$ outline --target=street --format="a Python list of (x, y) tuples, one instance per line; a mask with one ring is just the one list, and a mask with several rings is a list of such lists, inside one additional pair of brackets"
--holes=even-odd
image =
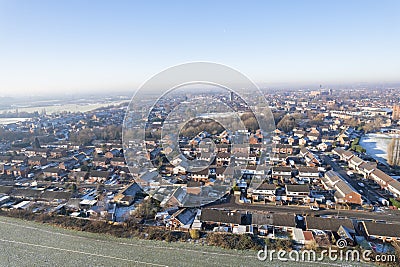
[(350, 177), (345, 170), (341, 167), (327, 155), (322, 155), (326, 164), (326, 165), (330, 165), (334, 171), (340, 174), (347, 182), (349, 184), (360, 193), (363, 197), (367, 199), (369, 203), (365, 204), (370, 204), (375, 202), (379, 202), (379, 200), (380, 196), (373, 190), (372, 189), (368, 190), (368, 186), (369, 185), (365, 184), (365, 187), (361, 187), (356, 179)]
[(385, 221), (389, 223), (400, 223), (400, 211), (396, 210), (389, 210), (382, 212), (375, 212), (352, 210), (339, 210), (325, 209), (316, 211), (310, 210), (308, 206), (292, 206), (282, 205), (260, 204), (241, 204), (236, 202), (234, 196), (227, 197), (227, 202), (221, 203), (216, 202), (208, 205), (204, 208), (210, 208), (225, 209), (234, 210), (257, 211), (275, 213), (292, 213), (304, 215), (319, 216), (346, 217), (344, 218), (357, 219), (371, 220), (378, 221)]

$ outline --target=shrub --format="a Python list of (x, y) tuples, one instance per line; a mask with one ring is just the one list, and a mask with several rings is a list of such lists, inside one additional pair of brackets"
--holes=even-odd
[(237, 249), (241, 250), (252, 249), (257, 250), (262, 249), (263, 243), (261, 239), (248, 235), (220, 234), (222, 233), (208, 233), (206, 240), (208, 245), (218, 246), (223, 248), (230, 249)]
[(283, 239), (278, 239), (275, 244), (277, 249), (288, 249), (292, 248), (292, 244), (293, 245), (291, 240)]
[(393, 198), (390, 198), (390, 201), (392, 205), (400, 209), (400, 202)]
[(199, 230), (195, 229), (191, 229), (189, 232), (191, 238), (196, 240), (200, 238), (200, 234)]

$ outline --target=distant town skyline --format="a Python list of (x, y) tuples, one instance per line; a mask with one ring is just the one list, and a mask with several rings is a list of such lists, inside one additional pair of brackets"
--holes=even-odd
[(188, 2), (180, 1), (152, 1), (148, 2), (120, 1), (114, 3), (103, 1), (0, 1), (0, 96), (19, 95), (63, 94), (122, 91), (134, 90), (149, 78), (168, 67), (186, 62), (197, 61), (209, 61), (228, 65), (244, 73), (261, 86), (265, 84), (309, 84), (390, 83), (399, 82), (400, 58), (398, 47), (400, 40), (400, 19), (398, 15), (400, 1), (256, 1), (248, 2), (216, 1)]

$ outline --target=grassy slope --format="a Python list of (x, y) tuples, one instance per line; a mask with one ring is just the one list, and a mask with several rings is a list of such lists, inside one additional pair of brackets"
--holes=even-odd
[[(340, 262), (333, 265), (326, 263), (284, 263), (276, 260), (272, 262), (261, 262), (256, 259), (256, 251), (244, 251), (226, 250), (219, 248), (178, 242), (174, 243), (133, 239), (124, 239), (103, 235), (84, 232), (71, 231), (42, 224), (4, 217), (0, 217), (0, 266), (132, 266), (262, 266), (341, 266)], [(351, 266), (367, 266), (361, 264)]]

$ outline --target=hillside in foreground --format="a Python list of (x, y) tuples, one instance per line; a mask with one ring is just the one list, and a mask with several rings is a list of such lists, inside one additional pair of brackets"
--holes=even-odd
[[(67, 230), (33, 222), (29, 222), (17, 219), (5, 217), (0, 217), (0, 266), (132, 266), (283, 266), (315, 266), (320, 265), (343, 266), (339, 263), (284, 263), (277, 260), (270, 262), (260, 262), (256, 256), (256, 251), (242, 251), (228, 250), (195, 244), (173, 243), (146, 240), (130, 239), (124, 239), (103, 235)], [(351, 266), (357, 266), (353, 262)]]

